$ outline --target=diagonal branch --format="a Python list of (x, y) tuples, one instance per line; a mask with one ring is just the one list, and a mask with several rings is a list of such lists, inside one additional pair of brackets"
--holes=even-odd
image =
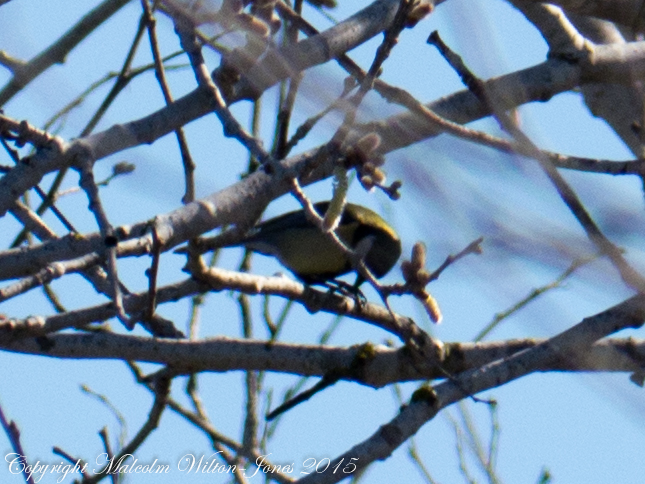
[(129, 2), (129, 0), (106, 0), (87, 14), (73, 27), (54, 43), (30, 61), (16, 66), (13, 70), (13, 77), (0, 91), (0, 106), (5, 104), (31, 81), (54, 64), (63, 63), (68, 53), (99, 26)]
[[(626, 328), (639, 328), (645, 320), (645, 296), (636, 296), (597, 315), (587, 318), (572, 328), (531, 348), (517, 353), (505, 359), (463, 373), (432, 388), (423, 387), (415, 392), (409, 404), (401, 409), (400, 413), (371, 436), (331, 462), (329, 469), (333, 469), (339, 463), (353, 458), (358, 472), (377, 460), (386, 459), (402, 444), (413, 435), (426, 423), (434, 418), (442, 409), (469, 396), (507, 383), (536, 371), (540, 371), (543, 367), (558, 361), (567, 361), (583, 358), (593, 343), (611, 334)], [(338, 482), (346, 476), (327, 473), (312, 474), (298, 481), (303, 484), (329, 484)]]

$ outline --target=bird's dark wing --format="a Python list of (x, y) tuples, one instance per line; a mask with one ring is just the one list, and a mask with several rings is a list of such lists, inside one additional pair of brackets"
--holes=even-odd
[[(299, 210), (284, 214), (259, 224), (247, 240), (251, 240), (258, 236), (266, 235), (284, 231), (290, 229), (299, 229), (312, 227), (312, 223), (307, 218), (304, 210)], [(330, 203), (325, 201), (314, 204), (316, 211), (323, 217)]]

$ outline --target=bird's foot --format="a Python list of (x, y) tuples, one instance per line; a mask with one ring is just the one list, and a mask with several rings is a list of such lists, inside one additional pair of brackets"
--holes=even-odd
[(367, 299), (363, 292), (356, 286), (343, 281), (334, 279), (335, 280), (326, 281), (324, 285), (329, 289), (329, 294), (338, 293), (344, 296), (352, 298), (359, 309), (362, 309), (367, 303)]

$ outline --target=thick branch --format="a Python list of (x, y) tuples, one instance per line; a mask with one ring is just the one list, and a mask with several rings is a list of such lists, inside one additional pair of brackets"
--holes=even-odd
[[(509, 357), (463, 373), (432, 388), (426, 387), (415, 392), (409, 405), (402, 407), (401, 411), (393, 420), (382, 426), (371, 436), (331, 462), (330, 468), (345, 460), (353, 458), (359, 471), (375, 461), (388, 458), (392, 452), (411, 437), (426, 423), (434, 418), (442, 409), (471, 395), (505, 384), (560, 361), (578, 360), (586, 356), (596, 341), (622, 329), (641, 327), (645, 318), (645, 296), (641, 295), (627, 300), (597, 315), (587, 318), (572, 328), (531, 348), (516, 353)], [(304, 484), (323, 484), (339, 482), (343, 477), (327, 472), (320, 474), (311, 474), (297, 482)]]
[[(622, 24), (637, 31), (641, 30), (645, 22), (645, 11), (642, 0), (557, 0), (548, 3), (557, 5), (570, 12), (580, 15), (595, 17)], [(528, 4), (532, 0), (525, 0)], [(543, 3), (536, 0), (534, 3)]]
[[(445, 378), (446, 374), (456, 375), (512, 356), (521, 351), (539, 347), (549, 340), (533, 339), (477, 343), (446, 343), (446, 355), (439, 368), (433, 361), (422, 367), (412, 361), (408, 350), (404, 347), (396, 349), (380, 345), (369, 345), (369, 351), (362, 345), (345, 348), (320, 345), (293, 344), (221, 337), (198, 341), (162, 339), (107, 333), (87, 333), (83, 334), (57, 334), (38, 339), (34, 338), (0, 344), (1, 348), (6, 351), (68, 359), (108, 359), (141, 361), (169, 365), (180, 374), (207, 371), (272, 371), (304, 376), (323, 376), (334, 370), (356, 368), (357, 361), (361, 359), (360, 372), (345, 374), (342, 379), (353, 380), (376, 388), (397, 382)], [(566, 353), (555, 359), (541, 359), (526, 371), (591, 371), (636, 372), (645, 364), (645, 340), (612, 339), (597, 343), (584, 353)]]

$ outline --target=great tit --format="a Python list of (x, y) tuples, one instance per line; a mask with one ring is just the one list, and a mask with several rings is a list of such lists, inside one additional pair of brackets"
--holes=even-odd
[[(337, 283), (336, 278), (353, 270), (350, 260), (322, 231), (308, 220), (303, 209), (284, 214), (261, 223), (243, 240), (230, 246), (241, 245), (252, 251), (275, 257), (298, 278), (306, 284), (320, 284), (327, 285), (331, 282)], [(364, 263), (375, 277), (380, 278), (387, 274), (399, 259), (401, 252), (401, 242), (396, 232), (377, 214), (371, 210), (359, 205), (346, 203), (336, 233), (341, 240), (350, 248), (354, 249), (368, 237), (369, 250), (364, 257)], [(313, 204), (316, 212), (323, 217), (329, 206), (329, 200)], [(353, 287), (356, 289), (365, 279), (359, 274)]]

